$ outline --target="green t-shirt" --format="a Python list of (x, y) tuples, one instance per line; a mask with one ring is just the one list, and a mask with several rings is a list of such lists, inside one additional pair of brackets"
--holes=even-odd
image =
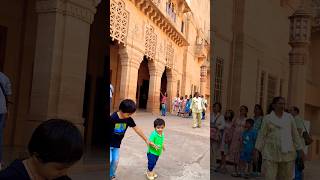
[(160, 148), (157, 150), (151, 146), (149, 146), (148, 150), (148, 154), (149, 153), (159, 156), (161, 155), (163, 148), (164, 137), (164, 133), (161, 134), (163, 135), (159, 135), (155, 130), (151, 133), (149, 140), (150, 141), (152, 142)]

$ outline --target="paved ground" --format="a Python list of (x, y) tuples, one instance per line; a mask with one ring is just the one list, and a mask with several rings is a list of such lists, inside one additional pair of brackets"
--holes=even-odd
[[(316, 160), (318, 161), (310, 161), (306, 162), (306, 165), (304, 173), (304, 180), (319, 180), (320, 174), (320, 160)], [(240, 178), (235, 178), (231, 177), (230, 173), (231, 173), (232, 167), (228, 167), (229, 172), (230, 171), (228, 174), (212, 173), (212, 177), (214, 177), (210, 179), (217, 180), (235, 180)], [(252, 180), (256, 179), (257, 180), (262, 180), (265, 178), (251, 178)]]
[[(209, 180), (210, 178), (209, 168), (210, 164), (209, 141), (209, 124), (208, 120), (204, 121), (203, 128), (192, 129), (192, 119), (181, 118), (176, 116), (168, 116), (164, 118), (166, 122), (165, 137), (166, 150), (159, 159), (157, 166), (155, 170), (159, 175), (158, 180)], [(135, 180), (142, 180), (146, 179), (145, 174), (147, 167), (147, 162), (146, 153), (147, 147), (140, 137), (136, 135), (132, 129), (129, 129), (123, 142), (120, 152), (120, 160), (117, 173), (118, 180), (124, 180), (128, 179)], [(134, 117), (137, 125), (144, 131), (147, 136), (153, 131), (153, 121), (156, 117), (148, 113), (137, 113)]]

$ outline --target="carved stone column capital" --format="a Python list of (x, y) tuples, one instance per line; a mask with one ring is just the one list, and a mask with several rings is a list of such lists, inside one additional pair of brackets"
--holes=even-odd
[(131, 66), (137, 69), (139, 69), (141, 63), (143, 59), (143, 53), (136, 49), (132, 47), (126, 46), (128, 47), (121, 48), (119, 51), (120, 58), (120, 62), (122, 66)]
[(55, 13), (59, 13), (65, 15), (74, 17), (86, 22), (90, 24), (93, 22), (95, 13), (96, 13), (96, 6), (102, 1), (100, 0), (38, 0), (36, 3), (36, 12), (40, 14)]

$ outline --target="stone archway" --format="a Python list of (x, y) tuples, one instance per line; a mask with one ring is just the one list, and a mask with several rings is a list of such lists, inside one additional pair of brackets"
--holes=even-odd
[(140, 65), (138, 72), (137, 88), (136, 93), (137, 107), (140, 109), (146, 109), (147, 107), (148, 98), (149, 92), (150, 76), (149, 72), (148, 61), (146, 57), (144, 56), (143, 60)]

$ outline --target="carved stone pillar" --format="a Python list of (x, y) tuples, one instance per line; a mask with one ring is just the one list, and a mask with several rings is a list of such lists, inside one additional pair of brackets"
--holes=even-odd
[(82, 115), (84, 94), (88, 51), (90, 26), (93, 22), (96, 11), (96, 7), (100, 1), (92, 0), (85, 1), (81, 0), (38, 0), (36, 3), (36, 10), (38, 14), (38, 21), (34, 64), (31, 97), (31, 104), (26, 129), (32, 129), (43, 121), (52, 118), (63, 118), (71, 121), (77, 125), (82, 129), (83, 120)]
[(147, 108), (148, 112), (152, 112), (154, 114), (159, 114), (160, 112), (160, 95), (161, 79), (165, 66), (159, 63), (155, 64), (155, 62), (149, 62), (150, 79), (149, 86), (149, 95), (148, 99)]
[(303, 117), (304, 113), (305, 101), (306, 77), (306, 63), (309, 58), (309, 52), (308, 47), (310, 43), (311, 23), (311, 14), (305, 8), (301, 6), (293, 15), (289, 17), (290, 21), (290, 39), (289, 44), (291, 45), (292, 49), (289, 55), (290, 70), (288, 102), (289, 106), (296, 106), (300, 109), (300, 113)]
[(121, 67), (121, 72), (120, 93), (120, 102), (125, 99), (131, 99), (135, 101), (136, 103), (137, 80), (138, 82), (138, 71), (141, 63), (143, 59), (143, 53), (133, 48), (126, 46), (128, 47), (119, 50), (120, 59)]
[(168, 71), (167, 72), (167, 92), (168, 96), (167, 101), (168, 103), (167, 104), (168, 106), (167, 111), (170, 112), (172, 111), (172, 105), (173, 107), (172, 101), (173, 99), (176, 95), (176, 78), (172, 71), (173, 71), (172, 69)]

